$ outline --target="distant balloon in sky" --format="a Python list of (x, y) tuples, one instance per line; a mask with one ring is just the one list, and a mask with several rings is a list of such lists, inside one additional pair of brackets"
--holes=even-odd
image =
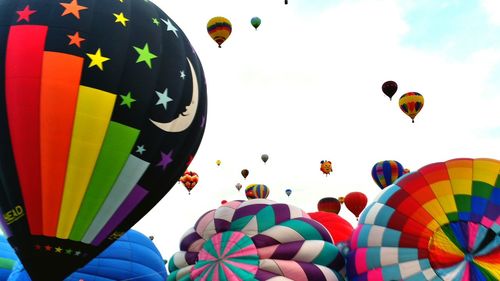
[(320, 169), (326, 176), (329, 175), (332, 170), (332, 162), (327, 160), (322, 160), (320, 163)]
[(292, 191), (291, 189), (286, 189), (285, 192), (288, 197), (291, 195)]
[(264, 199), (268, 197), (270, 192), (269, 188), (266, 185), (262, 184), (251, 184), (246, 187), (245, 192), (247, 199), (254, 199), (259, 198)]
[(227, 18), (218, 16), (219, 17), (214, 17), (208, 21), (207, 26), (207, 30), (211, 38), (218, 44), (219, 48), (221, 48), (222, 43), (223, 43), (227, 40), (230, 35), (232, 31), (232, 24)]
[(229, 201), (225, 200), (222, 200), (221, 203), (221, 205), (223, 205), (227, 203)]
[(459, 158), (441, 162), (432, 163), (404, 176), (394, 184), (383, 190), (360, 216), (359, 223), (352, 236), (351, 241), (347, 272), (349, 280), (473, 280), (500, 280), (500, 160), (484, 158), (480, 159)]
[(255, 29), (256, 31), (257, 29), (260, 25), (261, 23), (261, 19), (258, 17), (253, 17), (251, 20), (251, 24)]
[(219, 166), (221, 165), (221, 160), (216, 160), (216, 165)]
[(380, 161), (375, 164), (372, 168), (371, 172), (372, 178), (379, 187), (383, 189), (391, 184), (404, 174), (404, 169), (402, 165), (398, 161), (394, 160), (383, 160), (385, 161)]
[(182, 177), (181, 175), (180, 181), (185, 187), (188, 191), (189, 195), (190, 193), (190, 192), (197, 184), (199, 180), (199, 177), (197, 173), (192, 171), (186, 171)]
[(247, 169), (243, 169), (241, 172), (241, 174), (244, 178), (245, 180), (249, 174), (249, 170)]
[(383, 83), (382, 88), (383, 93), (390, 98), (391, 101), (392, 99), (392, 97), (396, 92), (398, 88), (398, 86), (396, 82), (392, 81), (387, 81)]
[(345, 260), (325, 227), (302, 210), (294, 206), (263, 199), (256, 199), (245, 201), (231, 201), (217, 208), (206, 213), (196, 220), (195, 224), (183, 236), (180, 243), (180, 251), (174, 254), (170, 259), (168, 266), (170, 274), (167, 281), (208, 280), (212, 281), (261, 280), (331, 281), (344, 280)]
[(338, 199), (337, 199), (333, 197), (326, 197), (321, 199), (320, 199), (317, 204), (318, 211), (329, 212), (335, 213), (337, 214), (340, 212), (341, 208), (341, 204)]
[(403, 174), (406, 174), (411, 172), (410, 169), (406, 168), (403, 170)]
[(424, 106), (424, 97), (420, 94), (416, 92), (408, 92), (400, 97), (399, 102), (400, 109), (408, 116), (412, 119), (412, 123), (414, 123), (414, 119)]
[(345, 197), (341, 196), (337, 198), (339, 199), (338, 200), (340, 204), (344, 204)]
[(269, 157), (267, 154), (262, 154), (261, 156), (261, 160), (265, 163), (268, 161)]
[(242, 184), (240, 183), (236, 183), (238, 184), (235, 184), (236, 189), (237, 189), (239, 192), (242, 187)]
[(350, 192), (345, 196), (344, 203), (347, 208), (354, 214), (356, 218), (358, 218), (360, 214), (364, 209), (366, 206), (368, 201), (367, 197), (364, 193), (360, 192)]
[(75, 270), (82, 267), (133, 226), (160, 201), (175, 184), (198, 149), (205, 129), (207, 98), (205, 78), (201, 62), (185, 34), (175, 22), (151, 1), (83, 0), (46, 1), (32, 0), (15, 1), (0, 0), (0, 208), (3, 212), (1, 227), (32, 279), (44, 281), (62, 280)]
[(285, 0), (284, 3), (287, 4), (288, 4), (288, 0)]

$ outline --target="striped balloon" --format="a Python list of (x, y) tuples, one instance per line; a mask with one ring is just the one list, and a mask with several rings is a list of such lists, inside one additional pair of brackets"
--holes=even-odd
[(408, 116), (412, 119), (412, 123), (414, 123), (414, 119), (423, 107), (424, 103), (424, 98), (420, 93), (414, 92), (408, 92), (401, 96), (399, 100), (399, 105), (401, 110)]
[(293, 280), (298, 281), (315, 280), (320, 281), (345, 280), (341, 273), (344, 269), (344, 258), (333, 242), (329, 233), (321, 224), (310, 218), (308, 214), (296, 207), (263, 199), (255, 199), (247, 201), (234, 201), (228, 202), (217, 209), (209, 211), (199, 218), (195, 225), (184, 234), (180, 244), (180, 251), (173, 255), (169, 262), (169, 269), (170, 273), (167, 280), (265, 280)]
[(248, 200), (249, 199), (253, 199), (260, 198), (264, 199), (268, 197), (270, 191), (268, 187), (266, 185), (262, 184), (249, 184), (245, 189), (245, 194)]
[(404, 174), (404, 169), (402, 165), (398, 161), (392, 160), (383, 160), (385, 161), (380, 161), (375, 164), (372, 168), (371, 174), (373, 179), (378, 186), (383, 189), (391, 184)]
[(378, 197), (362, 214), (359, 220), (359, 225), (354, 232), (351, 240), (347, 271), (350, 280), (451, 280), (455, 281), (470, 280), (500, 280), (500, 161), (486, 158), (476, 159), (461, 158), (428, 165), (399, 179), (396, 183), (385, 189)]
[(232, 24), (227, 18), (218, 16), (219, 17), (215, 17), (211, 18), (207, 24), (207, 31), (212, 39), (218, 44), (219, 48), (220, 48), (222, 43), (225, 42), (230, 35), (232, 31)]

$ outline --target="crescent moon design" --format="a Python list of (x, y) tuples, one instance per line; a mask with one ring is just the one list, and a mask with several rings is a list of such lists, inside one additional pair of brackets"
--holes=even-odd
[(179, 114), (177, 118), (167, 123), (163, 123), (150, 119), (151, 122), (163, 131), (168, 132), (176, 133), (181, 132), (185, 130), (190, 126), (193, 121), (197, 111), (199, 95), (199, 90), (197, 77), (195, 71), (189, 58), (186, 58), (189, 64), (192, 76), (192, 98), (191, 103), (187, 106), (184, 112)]

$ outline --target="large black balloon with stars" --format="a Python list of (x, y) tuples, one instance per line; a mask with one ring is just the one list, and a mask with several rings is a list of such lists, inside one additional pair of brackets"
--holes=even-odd
[(0, 0), (0, 209), (3, 214), (0, 225), (33, 280), (61, 280), (96, 256), (137, 222), (171, 189), (192, 160), (200, 144), (206, 123), (207, 101), (206, 84), (201, 62), (186, 36), (171, 18), (149, 0)]

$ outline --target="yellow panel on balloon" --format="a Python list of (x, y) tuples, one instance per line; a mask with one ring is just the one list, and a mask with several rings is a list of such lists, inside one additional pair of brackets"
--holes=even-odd
[(441, 206), (447, 215), (448, 214), (458, 212), (457, 207), (455, 203), (455, 198), (453, 194), (448, 194), (450, 195), (442, 196), (437, 198)]
[(110, 120), (116, 98), (116, 95), (100, 90), (84, 86), (80, 86), (72, 138), (67, 170), (64, 187), (64, 191), (57, 232), (57, 238), (67, 239), (69, 235), (83, 198), (87, 190), (88, 184), (93, 172)]
[(430, 243), (429, 241), (430, 246), (443, 250), (448, 253), (459, 256), (463, 256), (463, 252), (454, 244), (444, 232), (441, 228), (437, 231), (436, 231), (432, 237)]
[(448, 214), (448, 213), (457, 212), (457, 206), (456, 208), (454, 197), (452, 192), (452, 188), (448, 181), (442, 181), (431, 184), (431, 188), (432, 190), (439, 202), (444, 212)]
[(423, 208), (429, 212), (440, 225), (444, 225), (448, 223), (449, 223), (449, 221), (440, 204), (438, 200), (436, 199), (432, 199), (423, 205)]
[(473, 175), (473, 180), (478, 181), (484, 182), (489, 184), (494, 187), (500, 170), (500, 163), (491, 159), (478, 159), (474, 161), (473, 168), (474, 166)]
[(450, 181), (455, 195), (461, 194), (466, 195), (471, 195), (472, 193), (472, 183), (470, 179), (469, 180), (463, 179), (451, 179)]

